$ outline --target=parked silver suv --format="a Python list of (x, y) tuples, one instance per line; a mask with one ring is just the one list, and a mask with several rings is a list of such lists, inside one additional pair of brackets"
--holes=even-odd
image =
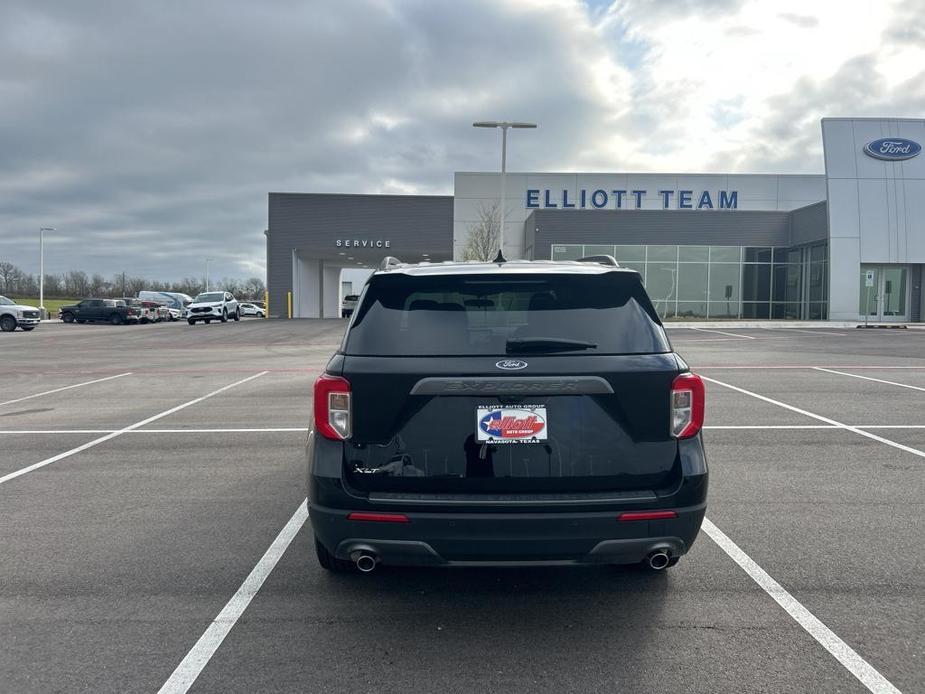
[(230, 318), (239, 322), (241, 315), (241, 310), (238, 302), (230, 292), (224, 291), (212, 291), (199, 294), (188, 307), (187, 319), (189, 324), (193, 325), (198, 321), (203, 321), (208, 324), (213, 320), (220, 320), (225, 323)]

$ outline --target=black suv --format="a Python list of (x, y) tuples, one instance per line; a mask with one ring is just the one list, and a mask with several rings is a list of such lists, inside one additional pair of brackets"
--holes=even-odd
[(621, 268), (607, 255), (577, 261), (525, 261), (405, 265), (390, 257), (368, 280), (341, 345), (314, 386), (314, 425), (308, 439), (309, 509), (320, 564), (330, 571), (372, 571), (377, 564), (432, 565), (641, 564), (657, 571), (675, 564), (694, 542), (706, 510), (707, 466), (700, 432), (704, 414), (704, 384), (674, 351), (636, 271)]

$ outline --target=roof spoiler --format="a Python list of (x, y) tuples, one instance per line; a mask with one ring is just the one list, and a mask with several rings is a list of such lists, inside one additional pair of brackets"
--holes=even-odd
[(577, 259), (577, 262), (595, 263), (607, 266), (620, 268), (620, 265), (612, 255), (605, 255), (593, 255), (584, 257)]
[(382, 271), (386, 271), (402, 265), (404, 264), (401, 261), (394, 257), (390, 256), (387, 256), (383, 258), (378, 267), (378, 269)]

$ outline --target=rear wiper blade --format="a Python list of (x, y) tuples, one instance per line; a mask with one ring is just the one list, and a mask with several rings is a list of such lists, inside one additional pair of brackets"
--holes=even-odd
[(527, 338), (516, 338), (508, 339), (506, 345), (506, 352), (513, 353), (528, 351), (535, 351), (539, 352), (548, 351), (565, 351), (585, 349), (593, 349), (597, 347), (596, 343), (580, 340), (561, 338), (531, 337)]

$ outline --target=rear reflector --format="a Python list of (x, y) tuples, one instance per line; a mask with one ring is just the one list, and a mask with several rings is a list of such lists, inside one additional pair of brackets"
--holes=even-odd
[(361, 512), (353, 512), (348, 514), (347, 519), (355, 521), (380, 522), (391, 523), (410, 523), (410, 519), (406, 515), (402, 514), (375, 513)]
[(677, 518), (677, 512), (672, 510), (666, 510), (662, 511), (646, 511), (621, 513), (617, 518), (618, 521), (647, 521), (672, 519)]

